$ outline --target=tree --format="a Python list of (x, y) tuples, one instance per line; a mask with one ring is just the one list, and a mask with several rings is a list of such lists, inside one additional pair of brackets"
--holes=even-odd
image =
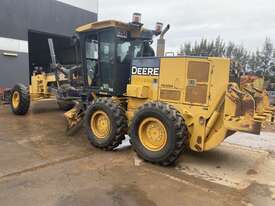
[(204, 38), (202, 38), (198, 44), (197, 40), (193, 46), (190, 42), (186, 43), (182, 46), (181, 45), (180, 54), (186, 55), (199, 56), (215, 56), (220, 57), (224, 56), (225, 50), (225, 44), (223, 40), (219, 37), (218, 37), (213, 41), (209, 41), (208, 39)]
[(192, 55), (192, 46), (190, 42), (187, 42), (189, 43), (185, 43), (184, 45), (181, 45), (180, 52), (181, 55)]
[(226, 48), (225, 56), (228, 58), (232, 58), (233, 56), (233, 52), (236, 46), (233, 42), (229, 42)]
[(246, 73), (246, 69), (248, 64), (249, 56), (249, 52), (242, 46), (238, 46), (232, 43), (227, 47), (227, 49), (226, 54), (230, 56), (226, 56), (231, 59), (230, 72), (232, 80), (237, 81), (239, 81), (242, 74), (242, 73)]
[(263, 75), (264, 77), (268, 77), (270, 73), (272, 68), (273, 68), (275, 64), (274, 59), (274, 48), (273, 43), (272, 43), (270, 38), (266, 38), (266, 39), (263, 46), (261, 53), (260, 51), (261, 67), (263, 71)]
[(215, 41), (212, 51), (214, 51), (211, 54), (211, 56), (217, 56), (221, 57), (225, 55), (226, 47), (225, 42), (219, 37), (221, 36), (218, 36)]
[(248, 61), (248, 65), (249, 71), (255, 74), (260, 72), (261, 73), (260, 69), (262, 64), (262, 62), (260, 52), (258, 49), (256, 52), (252, 52)]
[(248, 61), (249, 70), (254, 73), (255, 73), (258, 66), (257, 63), (256, 53), (254, 52), (253, 51)]

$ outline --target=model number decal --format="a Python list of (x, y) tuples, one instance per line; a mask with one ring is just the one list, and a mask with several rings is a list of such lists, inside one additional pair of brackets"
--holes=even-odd
[(155, 68), (149, 67), (140, 67), (132, 66), (132, 75), (137, 75), (152, 76), (159, 76), (159, 74), (160, 68), (156, 67)]

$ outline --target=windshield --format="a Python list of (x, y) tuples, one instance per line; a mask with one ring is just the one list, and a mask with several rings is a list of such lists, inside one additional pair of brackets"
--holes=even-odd
[(126, 41), (128, 40), (122, 41), (122, 40), (117, 43), (117, 61), (120, 63), (130, 63), (132, 59), (136, 57), (141, 56), (142, 51), (142, 47), (143, 43), (142, 41)]

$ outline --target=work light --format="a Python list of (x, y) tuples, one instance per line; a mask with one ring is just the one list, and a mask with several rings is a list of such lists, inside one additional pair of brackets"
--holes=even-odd
[(141, 22), (141, 13), (134, 13), (132, 19), (132, 23), (136, 24), (140, 24)]

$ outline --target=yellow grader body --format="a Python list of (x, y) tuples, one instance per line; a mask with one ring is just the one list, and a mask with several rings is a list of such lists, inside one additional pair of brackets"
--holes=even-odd
[(212, 149), (219, 145), (229, 135), (236, 131), (241, 131), (259, 134), (261, 123), (254, 120), (255, 101), (251, 95), (241, 92), (235, 84), (229, 84), (229, 66), (230, 62), (228, 59), (216, 58), (200, 58), (178, 57), (162, 57), (160, 60), (160, 67), (159, 76), (148, 76), (144, 75), (144, 68), (139, 68), (133, 64), (132, 70), (139, 70), (132, 72), (131, 83), (127, 86), (128, 106), (127, 114), (128, 119), (132, 119), (137, 109), (147, 101), (160, 101), (174, 106), (180, 112), (184, 119), (190, 135), (189, 140), (189, 145), (191, 149), (200, 152)]

